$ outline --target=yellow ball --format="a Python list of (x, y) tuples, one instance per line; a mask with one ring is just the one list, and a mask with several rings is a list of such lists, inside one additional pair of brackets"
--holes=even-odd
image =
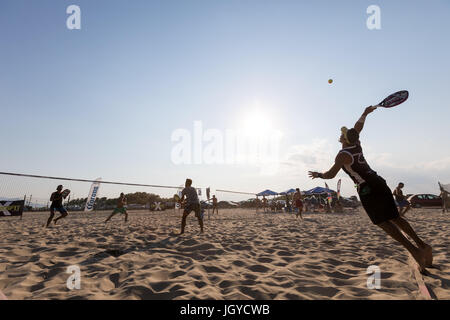
[(329, 84), (332, 84), (333, 82), (332, 78), (331, 80), (330, 78), (328, 81)]

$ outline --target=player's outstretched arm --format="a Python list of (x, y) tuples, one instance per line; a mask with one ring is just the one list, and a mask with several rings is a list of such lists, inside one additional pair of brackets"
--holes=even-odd
[(356, 123), (354, 127), (355, 131), (356, 129), (359, 134), (361, 132), (364, 126), (365, 120), (367, 115), (374, 111), (377, 107), (371, 106), (370, 106), (366, 108), (364, 112)]
[(348, 154), (344, 153), (339, 153), (336, 157), (334, 165), (327, 172), (323, 173), (309, 171), (309, 176), (313, 179), (317, 178), (328, 179), (333, 179), (344, 165), (346, 164), (350, 164), (352, 161), (351, 157)]

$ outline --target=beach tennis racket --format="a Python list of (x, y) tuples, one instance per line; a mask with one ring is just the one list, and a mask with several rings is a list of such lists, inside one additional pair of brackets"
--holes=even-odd
[(67, 198), (67, 197), (70, 193), (71, 191), (69, 189), (65, 189), (62, 193), (62, 196), (64, 199)]
[(380, 103), (373, 107), (378, 107), (391, 108), (396, 106), (404, 102), (408, 99), (409, 95), (409, 91), (404, 90), (396, 92), (390, 95), (386, 98)]

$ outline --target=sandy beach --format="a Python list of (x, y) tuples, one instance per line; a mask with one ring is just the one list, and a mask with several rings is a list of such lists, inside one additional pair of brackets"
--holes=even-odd
[[(178, 236), (181, 213), (170, 210), (163, 212), (130, 211), (130, 222), (124, 224), (123, 217), (117, 216), (106, 226), (103, 222), (110, 212), (72, 213), (58, 225), (48, 229), (42, 227), (49, 213), (25, 213), (22, 220), (16, 217), (0, 219), (0, 289), (8, 299), (235, 299), (383, 299), (408, 300), (425, 299), (419, 290), (407, 253), (380, 229), (372, 225), (361, 209), (343, 214), (305, 213), (303, 222), (288, 214), (256, 213), (251, 210), (220, 210), (220, 215), (205, 219), (205, 234), (199, 234), (199, 228), (193, 213), (189, 216), (185, 235)], [(406, 217), (422, 238), (433, 246), (435, 263), (439, 269), (428, 269), (429, 275), (423, 277), (432, 297), (439, 300), (450, 299), (449, 216), (436, 209), (413, 209)], [(79, 266), (81, 273), (81, 289), (69, 290), (65, 284), (70, 275), (66, 271), (70, 265)], [(381, 271), (381, 289), (367, 289), (367, 267), (377, 265)]]

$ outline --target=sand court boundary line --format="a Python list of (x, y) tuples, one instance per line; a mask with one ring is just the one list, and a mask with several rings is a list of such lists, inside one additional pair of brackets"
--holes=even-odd
[[(419, 270), (419, 266), (415, 260), (409, 252), (408, 253), (408, 258), (407, 262), (412, 272), (412, 274), (416, 282), (419, 289), (420, 294), (427, 300), (438, 300), (433, 298), (433, 297), (437, 297), (436, 296), (432, 290), (427, 286), (423, 277), (423, 276)], [(401, 233), (407, 238), (409, 238), (407, 234), (401, 230)]]
[(420, 273), (419, 268), (419, 267), (412, 256), (408, 253), (408, 264), (412, 270), (412, 273), (419, 289), (419, 291), (423, 297), (427, 300), (438, 300), (432, 297), (437, 297), (434, 293), (426, 284), (422, 274)]
[(3, 294), (1, 290), (0, 291), (0, 300), (8, 300), (7, 297)]

